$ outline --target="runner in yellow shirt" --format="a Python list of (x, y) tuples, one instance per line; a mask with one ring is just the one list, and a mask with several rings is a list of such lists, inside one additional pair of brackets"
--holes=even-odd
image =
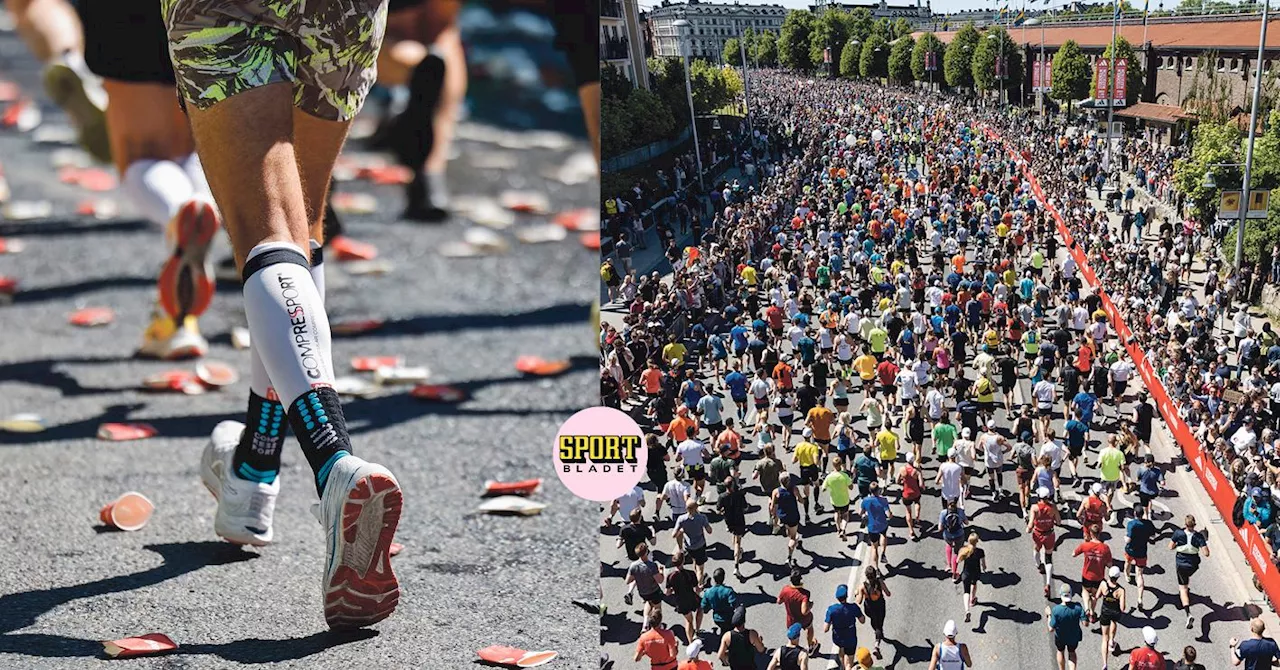
[[(805, 521), (809, 522), (810, 487), (818, 485), (821, 473), (819, 466), (822, 450), (816, 443), (812, 441), (813, 434), (811, 428), (805, 428), (803, 432), (803, 439), (796, 447), (793, 453), (794, 460), (800, 467), (800, 482), (797, 487), (801, 501), (804, 507)], [(814, 510), (817, 514), (822, 512), (821, 505), (814, 501)]]
[(899, 437), (892, 431), (893, 426), (891, 420), (886, 420), (880, 431), (876, 434), (875, 439), (878, 449), (878, 453), (882, 471), (886, 476), (881, 485), (887, 487), (887, 482), (893, 482), (896, 477), (896, 461), (899, 442)]

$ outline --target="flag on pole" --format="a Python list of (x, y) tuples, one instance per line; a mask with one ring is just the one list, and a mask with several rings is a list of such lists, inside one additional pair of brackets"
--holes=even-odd
[(1120, 0), (1114, 0), (1114, 16), (1117, 20), (1121, 18), (1122, 13)]
[(1143, 21), (1145, 26), (1149, 16), (1149, 0), (1144, 0)]
[(1027, 19), (1025, 10), (1023, 10), (1018, 13), (1013, 23), (1014, 26), (1021, 26), (1025, 21)]

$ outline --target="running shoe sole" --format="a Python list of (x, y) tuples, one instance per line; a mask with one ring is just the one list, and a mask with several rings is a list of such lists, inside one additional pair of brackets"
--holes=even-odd
[(79, 143), (96, 159), (107, 164), (112, 160), (104, 110), (95, 105), (86, 92), (84, 81), (76, 71), (61, 63), (54, 63), (47, 68), (44, 75), (44, 84), (46, 92), (56, 104), (67, 112), (79, 130)]
[(208, 252), (219, 225), (217, 217), (210, 203), (194, 200), (184, 204), (175, 217), (174, 228), (176, 247), (173, 254), (167, 261), (161, 272), (158, 283), (161, 308), (178, 322), (185, 316), (198, 316), (206, 311), (211, 302), (215, 288), (215, 282), (207, 260)]
[(398, 605), (400, 589), (390, 561), (390, 547), (401, 515), (402, 493), (396, 481), (386, 474), (372, 473), (359, 480), (348, 492), (342, 508), (341, 529), (333, 560), (338, 565), (325, 585), (324, 608), (326, 621), (332, 630), (359, 628), (372, 625), (388, 617)]

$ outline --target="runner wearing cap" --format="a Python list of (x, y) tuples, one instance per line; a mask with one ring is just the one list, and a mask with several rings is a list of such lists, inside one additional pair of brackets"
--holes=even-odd
[(1045, 608), (1046, 620), (1046, 630), (1052, 633), (1056, 654), (1058, 670), (1075, 670), (1077, 661), (1077, 648), (1083, 637), (1082, 624), (1087, 617), (1084, 608), (1074, 600), (1070, 586), (1064, 583), (1059, 590), (1059, 604)]
[(944, 639), (933, 647), (928, 670), (969, 670), (973, 665), (969, 649), (967, 644), (956, 642), (958, 628), (953, 620), (949, 620), (944, 624), (943, 631)]
[(963, 502), (969, 498), (970, 481), (978, 475), (976, 467), (976, 443), (971, 439), (972, 435), (970, 428), (964, 426), (961, 430), (961, 439), (956, 440), (950, 453), (955, 455), (957, 464), (962, 468), (960, 499)]
[(1193, 617), (1190, 610), (1190, 598), (1189, 587), (1191, 578), (1199, 568), (1202, 556), (1206, 558), (1210, 556), (1210, 551), (1204, 534), (1196, 530), (1196, 521), (1193, 515), (1186, 515), (1183, 528), (1174, 531), (1170, 539), (1169, 548), (1175, 555), (1175, 569), (1179, 591), (1180, 605), (1186, 615), (1186, 629), (1193, 628)]
[(990, 493), (992, 501), (1000, 500), (1011, 495), (1003, 488), (1003, 473), (1006, 455), (1012, 452), (1012, 448), (1005, 437), (996, 432), (994, 423), (988, 421), (985, 432), (981, 433), (977, 442), (977, 448), (983, 457), (988, 479)]
[(1033, 506), (1029, 516), (1026, 532), (1031, 535), (1038, 569), (1045, 577), (1044, 592), (1045, 598), (1049, 599), (1053, 575), (1053, 555), (1056, 545), (1056, 528), (1061, 522), (1059, 511), (1053, 503), (1051, 490), (1043, 486), (1037, 489), (1038, 502)]
[(1101, 525), (1107, 517), (1110, 511), (1109, 506), (1100, 496), (1104, 486), (1096, 482), (1091, 485), (1089, 494), (1078, 506), (1076, 517), (1082, 528), (1091, 528)]
[(661, 609), (657, 609), (646, 615), (646, 629), (637, 641), (633, 660), (638, 663), (643, 658), (648, 658), (650, 663), (650, 670), (676, 670), (678, 666), (677, 659), (679, 647), (674, 634), (671, 630), (663, 625)]
[(686, 660), (680, 663), (677, 670), (713, 670), (711, 663), (699, 658), (703, 650), (703, 639), (697, 638), (686, 647)]
[(787, 644), (777, 649), (771, 657), (767, 670), (808, 670), (809, 651), (799, 646), (799, 639), (803, 630), (800, 624), (794, 623), (788, 625), (787, 634)]
[(1098, 620), (1100, 625), (1101, 641), (1101, 655), (1104, 660), (1103, 666), (1105, 670), (1107, 666), (1106, 659), (1119, 652), (1119, 645), (1115, 638), (1119, 618), (1127, 609), (1125, 589), (1118, 582), (1122, 570), (1118, 566), (1113, 566), (1108, 569), (1105, 582), (1101, 585), (1098, 591), (1098, 596), (1100, 603)]
[(963, 487), (963, 469), (958, 462), (959, 454), (954, 450), (945, 457), (945, 461), (939, 466), (939, 471), (934, 480), (935, 485), (940, 487), (940, 492), (944, 503), (959, 501), (962, 497)]
[(739, 604), (734, 611), (732, 619), (732, 629), (722, 635), (719, 651), (719, 658), (722, 665), (728, 666), (729, 670), (757, 670), (756, 655), (765, 653), (765, 647), (761, 638), (757, 631), (746, 628), (746, 606)]
[(964, 509), (958, 506), (958, 499), (945, 499), (945, 504), (939, 516), (938, 528), (944, 543), (946, 564), (951, 573), (955, 583), (960, 583), (960, 574), (958, 570), (958, 554), (966, 536), (965, 530), (966, 518)]
[(1128, 666), (1129, 670), (1166, 670), (1167, 662), (1163, 654), (1155, 648), (1158, 642), (1158, 633), (1150, 626), (1143, 626), (1142, 633), (1144, 644), (1134, 649), (1130, 654)]
[(775, 602), (784, 606), (788, 627), (799, 626), (807, 633), (808, 651), (812, 653), (816, 653), (818, 646), (813, 624), (813, 617), (812, 598), (810, 592), (803, 585), (803, 573), (798, 569), (792, 568), (790, 576), (790, 583), (782, 587)]
[(857, 623), (865, 623), (866, 617), (857, 604), (848, 601), (848, 587), (842, 583), (834, 590), (837, 602), (828, 607), (825, 615), (823, 633), (832, 633), (832, 640), (837, 652), (837, 656), (840, 667), (851, 667), (858, 646)]

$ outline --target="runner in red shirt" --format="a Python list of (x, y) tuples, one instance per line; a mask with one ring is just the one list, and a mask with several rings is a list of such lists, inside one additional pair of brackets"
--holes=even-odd
[(790, 578), (790, 584), (782, 588), (778, 594), (776, 602), (784, 606), (786, 614), (787, 627), (799, 623), (806, 632), (810, 653), (814, 653), (818, 647), (813, 626), (813, 618), (811, 596), (808, 590), (802, 585), (802, 573), (798, 570), (792, 570)]
[(896, 481), (902, 486), (902, 500), (906, 509), (905, 516), (910, 535), (913, 541), (918, 540), (915, 525), (915, 519), (921, 515), (921, 505), (920, 501), (923, 492), (922, 477), (920, 472), (916, 465), (916, 455), (909, 451), (906, 455), (906, 464), (904, 468), (898, 475)]
[(794, 371), (791, 365), (784, 359), (775, 366), (772, 375), (779, 389), (789, 391), (794, 389)]
[(1086, 599), (1085, 606), (1091, 621), (1097, 621), (1097, 616), (1095, 610), (1097, 588), (1105, 577), (1105, 572), (1112, 564), (1112, 554), (1108, 546), (1103, 542), (1097, 539), (1101, 531), (1101, 524), (1085, 526), (1085, 541), (1078, 545), (1072, 556), (1084, 556), (1082, 571), (1082, 584)]
[(1155, 649), (1158, 639), (1156, 631), (1151, 626), (1145, 626), (1142, 630), (1145, 645), (1135, 648), (1131, 653), (1128, 666), (1130, 670), (1165, 670), (1167, 662), (1162, 653)]
[(776, 338), (781, 338), (783, 334), (784, 317), (784, 313), (782, 309), (776, 305), (771, 305), (765, 311), (765, 316), (769, 326)]
[(877, 374), (884, 394), (886, 399), (886, 404), (891, 407), (896, 407), (897, 401), (897, 395), (896, 378), (900, 370), (899, 366), (894, 363), (890, 354), (886, 353), (884, 361), (877, 366)]
[(1059, 512), (1052, 502), (1052, 492), (1046, 487), (1038, 487), (1037, 494), (1039, 500), (1032, 508), (1028, 521), (1027, 530), (1031, 535), (1039, 571), (1046, 576), (1044, 589), (1045, 597), (1049, 599), (1051, 590), (1053, 554), (1056, 544), (1055, 528), (1061, 521)]
[(1095, 484), (1088, 497), (1082, 502), (1077, 512), (1077, 517), (1083, 529), (1101, 525), (1108, 512), (1106, 503), (1097, 495), (1101, 485)]

